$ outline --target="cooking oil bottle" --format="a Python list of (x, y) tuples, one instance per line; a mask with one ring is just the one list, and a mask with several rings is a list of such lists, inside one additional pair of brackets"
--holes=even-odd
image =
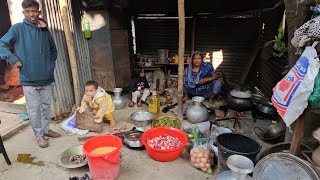
[(89, 21), (87, 20), (85, 16), (84, 15), (83, 24), (84, 36), (86, 39), (90, 39), (92, 35), (91, 34)]
[(148, 108), (149, 112), (150, 112), (156, 115), (160, 113), (160, 97), (161, 96), (157, 95), (157, 91), (156, 90), (152, 92), (152, 94), (149, 99), (149, 104)]

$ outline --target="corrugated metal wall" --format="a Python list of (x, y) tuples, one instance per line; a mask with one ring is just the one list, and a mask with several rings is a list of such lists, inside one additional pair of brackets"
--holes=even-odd
[[(285, 67), (288, 63), (286, 60), (272, 57), (273, 49), (272, 47), (262, 48), (261, 56), (257, 58), (258, 63), (257, 78), (257, 83), (256, 81), (257, 86), (266, 97), (269, 98), (272, 96), (272, 89), (276, 84), (284, 75), (280, 74), (284, 71)], [(269, 41), (274, 39), (278, 32), (278, 27), (281, 21), (283, 11), (278, 11), (276, 12), (271, 12), (263, 17), (263, 21), (265, 25), (263, 36), (263, 44)]]
[(73, 1), (69, 0), (68, 2), (69, 6), (69, 12), (73, 15), (68, 18), (70, 18), (71, 26), (73, 34), (75, 48), (78, 65), (78, 69), (80, 85), (80, 91), (82, 96), (84, 93), (84, 85), (87, 81), (92, 79), (92, 75), (91, 73), (92, 71), (90, 63), (90, 58), (88, 44), (87, 40), (84, 37), (82, 29), (81, 17), (83, 12), (82, 12), (80, 4), (80, 1)]
[[(61, 14), (58, 0), (53, 0), (49, 1), (44, 1), (44, 7), (43, 9), (45, 18), (48, 22), (49, 27), (57, 46), (58, 50), (58, 58), (56, 64), (55, 75), (54, 100), (54, 106), (55, 114), (58, 116), (66, 112), (70, 112), (72, 107), (74, 104), (74, 95), (72, 82), (72, 78), (68, 55), (63, 29), (62, 22)], [(91, 75), (90, 62), (87, 42), (83, 37), (81, 30), (80, 10), (80, 6), (78, 1), (73, 1), (72, 6), (70, 5), (71, 1), (68, 1), (69, 18), (71, 27), (73, 34), (76, 53), (78, 65), (78, 70), (80, 82), (80, 86), (83, 87), (83, 84), (89, 79), (91, 79)], [(72, 13), (72, 9), (76, 13)]]
[(204, 53), (209, 52), (222, 50), (223, 57), (223, 61), (218, 67), (218, 71), (223, 71), (229, 81), (234, 82), (239, 82), (240, 79), (244, 70), (248, 64), (250, 58), (254, 49), (259, 47), (254, 47), (258, 38), (260, 22), (258, 18), (247, 18), (229, 19), (223, 18), (219, 19), (213, 18), (200, 18), (197, 23), (195, 50), (198, 50)]
[[(135, 22), (136, 31), (136, 35), (137, 53), (145, 55), (153, 55), (157, 56), (158, 49), (169, 49), (169, 54), (174, 55), (178, 53), (178, 37), (179, 39), (178, 19), (137, 19)], [(191, 41), (192, 23), (191, 19), (186, 19), (185, 45), (185, 54), (190, 54), (191, 45)]]
[(275, 58), (272, 58), (268, 59), (261, 59), (258, 72), (258, 81), (257, 85), (258, 87), (266, 97), (271, 98), (272, 94), (272, 90), (276, 83), (281, 80), (281, 79), (284, 75), (280, 74), (284, 71), (285, 68), (284, 67), (289, 63), (285, 61), (286, 60)]
[[(229, 81), (237, 82), (240, 80), (242, 73), (247, 65), (251, 55), (255, 47), (254, 46), (258, 38), (260, 25), (260, 21), (258, 18), (222, 19), (203, 17), (197, 20), (195, 43), (195, 49), (204, 53), (222, 50), (223, 56), (223, 61), (218, 68), (218, 71), (222, 69)], [(165, 48), (169, 49), (169, 53), (173, 53), (177, 54), (178, 46), (178, 19), (162, 20), (139, 19), (136, 21), (137, 53), (140, 53), (144, 55), (157, 55), (157, 50), (161, 48)], [(191, 45), (192, 19), (186, 19), (186, 23), (185, 54), (190, 54)]]
[(56, 62), (56, 66), (54, 74), (55, 78), (54, 95), (54, 110), (56, 115), (59, 115), (63, 113), (71, 111), (71, 109), (74, 103), (74, 99), (72, 83), (71, 73), (68, 56), (67, 47), (65, 42), (65, 38), (63, 30), (62, 23), (61, 12), (59, 7), (58, 0), (53, 0), (49, 1), (42, 1), (46, 4), (43, 5), (44, 16), (47, 21), (52, 34), (56, 44), (58, 51), (58, 58)]
[(11, 23), (9, 13), (7, 2), (7, 0), (0, 0), (0, 25), (1, 23), (0, 28), (0, 37), (2, 37), (6, 32), (7, 34), (7, 32), (11, 26)]
[[(252, 11), (260, 9), (270, 8), (280, 1), (278, 0), (203, 0), (199, 1), (193, 0), (185, 0), (185, 11), (186, 15), (190, 14), (199, 13), (213, 13), (219, 15), (230, 13), (248, 11)], [(136, 14), (160, 14), (164, 13), (169, 14), (177, 14), (178, 4), (177, 6), (177, 1), (171, 0), (133, 0), (132, 3), (131, 8), (133, 8), (132, 12)]]

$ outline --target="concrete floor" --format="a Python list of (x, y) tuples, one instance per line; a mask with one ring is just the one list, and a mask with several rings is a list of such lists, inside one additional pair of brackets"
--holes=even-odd
[(2, 134), (2, 135), (6, 133), (20, 124), (24, 122), (20, 119), (18, 117), (16, 114), (4, 113), (1, 112), (0, 115), (1, 124), (0, 125), (0, 134)]
[[(7, 180), (25, 179), (36, 180), (49, 179), (52, 180), (60, 180), (67, 179), (74, 176), (82, 176), (86, 173), (89, 173), (89, 167), (85, 166), (81, 168), (73, 169), (65, 169), (59, 165), (59, 155), (65, 150), (73, 146), (81, 144), (82, 142), (78, 140), (77, 136), (69, 136), (64, 130), (60, 128), (60, 124), (52, 122), (51, 129), (61, 133), (63, 136), (57, 139), (49, 139), (50, 146), (48, 148), (42, 149), (38, 147), (32, 130), (30, 126), (25, 128), (4, 142), (5, 147), (12, 162), (12, 166), (8, 166), (5, 162), (1, 154), (0, 155), (0, 180)], [(202, 172), (194, 168), (191, 164), (186, 151), (179, 159), (168, 163), (153, 161), (148, 155), (145, 150), (136, 150), (130, 149), (124, 146), (122, 149), (124, 156), (121, 166), (121, 170), (120, 174), (117, 178), (118, 180), (153, 179), (158, 180), (168, 179), (201, 180), (214, 179), (218, 171), (215, 171), (215, 175), (210, 175)], [(131, 108), (127, 107), (114, 113), (115, 118), (117, 123), (116, 128), (123, 127), (125, 124), (129, 130), (133, 125), (130, 121), (130, 114), (135, 111), (143, 109), (143, 110), (147, 110), (147, 106), (145, 105), (141, 108)], [(35, 157), (36, 157), (35, 162), (40, 161), (44, 161), (44, 166), (39, 166), (35, 165), (18, 163), (16, 160), (18, 154), (30, 154)], [(252, 119), (247, 120), (242, 120), (242, 129), (241, 131), (255, 138), (252, 132), (253, 126)], [(109, 129), (107, 125), (103, 128), (103, 133), (109, 133)], [(96, 133), (89, 132), (91, 133), (85, 135), (85, 136), (96, 135)], [(260, 124), (266, 123), (259, 120)], [(259, 143), (263, 144), (259, 139)]]

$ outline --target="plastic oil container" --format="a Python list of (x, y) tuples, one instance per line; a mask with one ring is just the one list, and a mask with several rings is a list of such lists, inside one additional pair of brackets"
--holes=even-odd
[(158, 93), (155, 91), (153, 91), (152, 94), (149, 99), (149, 104), (148, 108), (149, 112), (150, 112), (156, 115), (160, 113), (160, 96), (156, 94)]
[(87, 39), (89, 39), (93, 36), (91, 34), (89, 21), (84, 17), (83, 23), (84, 37)]

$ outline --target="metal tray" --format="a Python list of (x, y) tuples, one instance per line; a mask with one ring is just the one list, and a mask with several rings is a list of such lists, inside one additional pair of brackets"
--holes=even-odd
[(294, 180), (319, 180), (319, 178), (313, 168), (305, 161), (291, 154), (287, 153), (274, 153), (266, 156), (261, 160), (258, 162), (253, 172), (253, 179), (258, 180)]
[(81, 163), (73, 163), (69, 161), (70, 157), (74, 155), (83, 155), (82, 146), (84, 145), (79, 145), (70, 148), (64, 151), (60, 156), (60, 165), (65, 168), (76, 168), (84, 166), (88, 164), (87, 158)]

